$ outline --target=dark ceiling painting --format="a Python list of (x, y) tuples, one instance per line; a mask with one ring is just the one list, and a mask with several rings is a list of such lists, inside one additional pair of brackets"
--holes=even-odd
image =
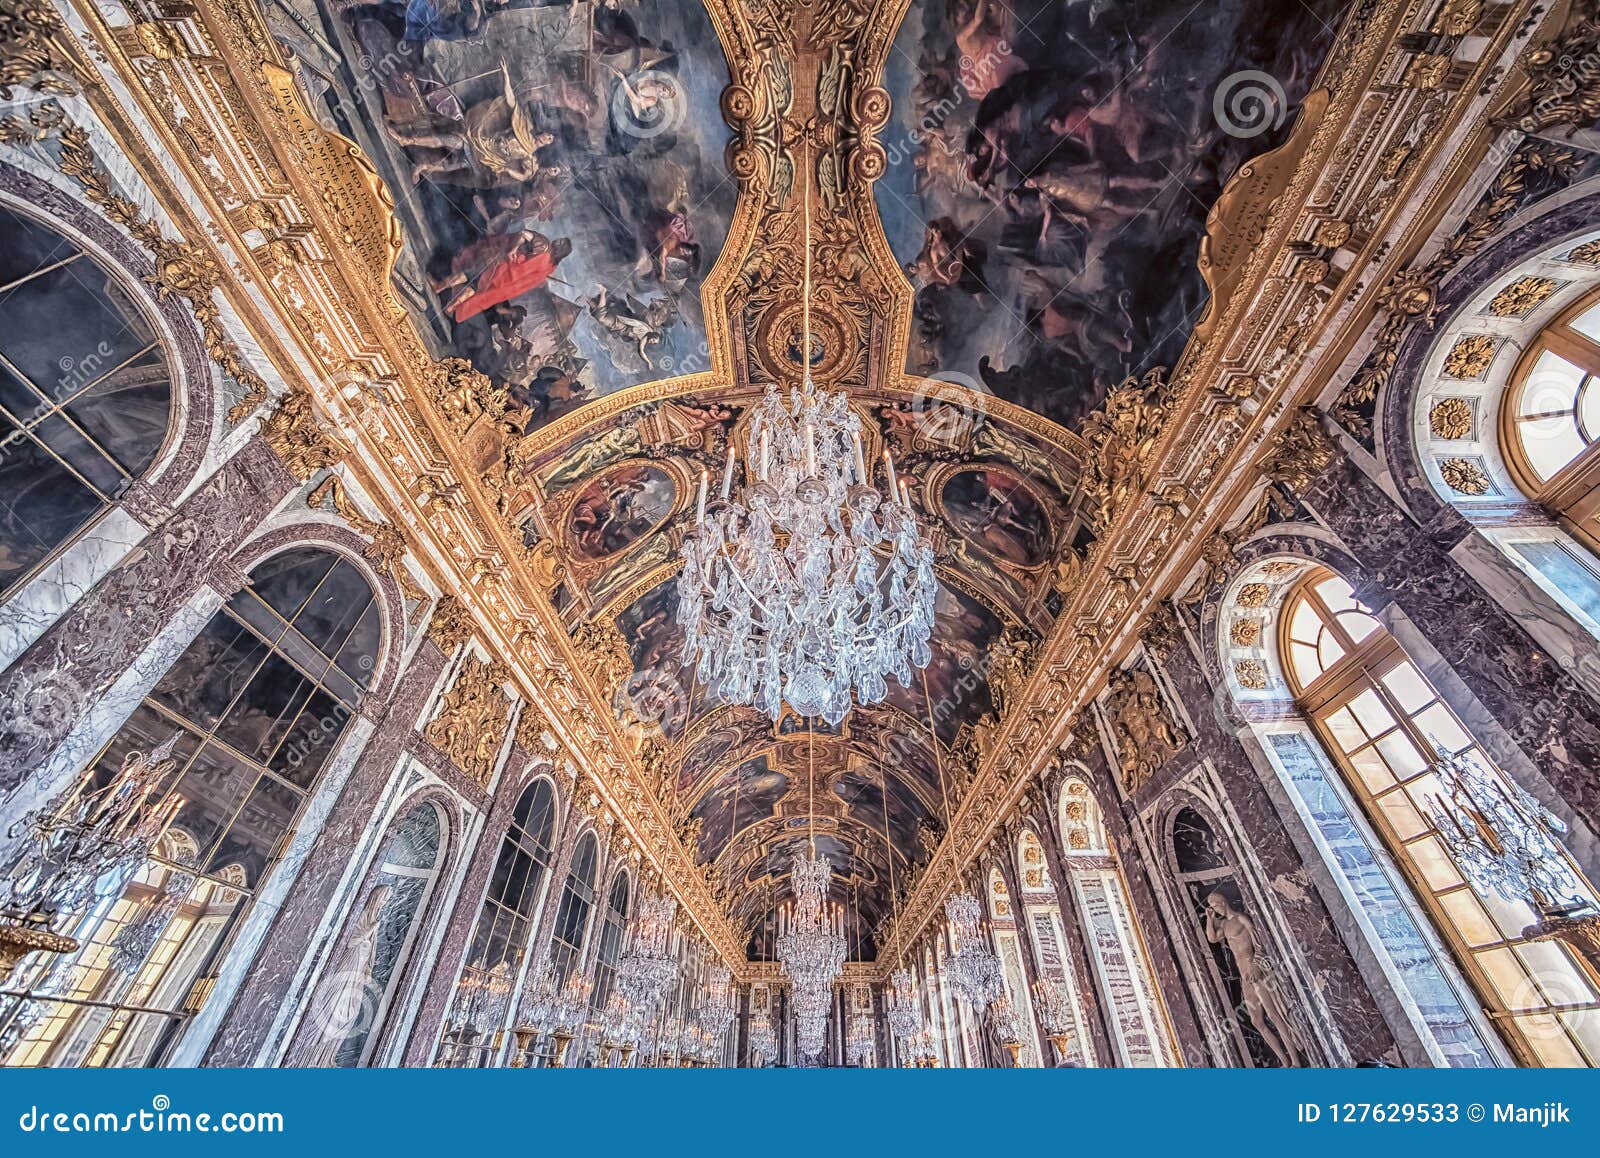
[(362, 144), (390, 188), (408, 245), (396, 282), (440, 356), (461, 355), (511, 392), (530, 428), (593, 397), (704, 364), (704, 331), (698, 289), (725, 236), (737, 192), (721, 161), (726, 134), (717, 106), (729, 71), (704, 5), (663, 0), (381, 0), (377, 3), (295, 0), (299, 22), (316, 34), (287, 37), (303, 84), (324, 124)]
[(917, 0), (902, 24), (886, 73), (895, 113), (883, 135), (892, 165), (875, 190), (888, 238), (917, 289), (908, 370), (963, 379), (1073, 427), (1112, 384), (1149, 367), (1174, 364), (1207, 301), (1197, 262), (1207, 212), (1240, 164), (1283, 140), (1332, 40), (1345, 6), (1337, 0), (1137, 0), (1126, 3), (1058, 3), (1053, 0)]
[(991, 557), (1022, 568), (1039, 566), (1050, 558), (1053, 546), (1051, 524), (1042, 502), (1029, 487), (1011, 472), (990, 468), (957, 471), (943, 485), (940, 497), (947, 516), (957, 531)]
[(566, 539), (572, 554), (579, 559), (600, 560), (623, 552), (661, 524), (671, 512), (676, 496), (676, 487), (666, 471), (650, 463), (628, 463), (597, 477), (583, 488), (573, 502), (566, 519)]
[[(870, 768), (858, 767), (848, 771), (833, 784), (833, 791), (844, 803), (849, 816), (877, 836), (880, 846), (886, 826), (891, 845), (897, 851), (897, 871), (904, 873), (910, 865), (923, 859), (920, 843), (920, 833), (928, 817), (927, 809), (916, 794), (896, 777), (888, 776)], [(885, 781), (887, 785), (887, 808), (885, 800)]]
[(914, 671), (911, 686), (903, 687), (891, 678), (887, 702), (924, 727), (931, 715), (942, 743), (952, 745), (960, 729), (994, 710), (988, 685), (983, 676), (983, 662), (1002, 628), (995, 614), (975, 599), (941, 583), (935, 607), (935, 624), (931, 643), (932, 661), (920, 672)]
[(702, 860), (716, 861), (735, 834), (749, 826), (774, 815), (778, 802), (789, 790), (790, 778), (771, 766), (765, 753), (748, 759), (718, 778), (693, 807), (689, 815), (700, 823), (698, 851)]
[[(674, 740), (681, 735), (686, 721), (698, 716), (713, 702), (705, 687), (693, 679), (693, 671), (682, 663), (683, 638), (675, 619), (677, 603), (676, 580), (674, 576), (657, 585), (617, 616), (617, 627), (629, 649), (635, 669), (625, 688), (633, 708), (642, 719), (659, 721), (666, 736)], [(633, 696), (645, 688), (657, 699), (674, 700), (675, 706), (663, 707), (655, 716), (647, 715)]]

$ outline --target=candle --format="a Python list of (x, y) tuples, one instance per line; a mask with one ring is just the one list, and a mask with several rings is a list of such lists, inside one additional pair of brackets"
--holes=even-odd
[(811, 422), (807, 421), (805, 425), (805, 456), (806, 470), (808, 477), (816, 475), (815, 429)]
[(909, 495), (909, 487), (907, 482), (902, 479), (899, 483), (901, 500), (903, 505), (909, 510), (911, 503)]
[(768, 474), (769, 442), (769, 432), (764, 427), (761, 432), (759, 444), (760, 456), (758, 476), (761, 482), (766, 482)]
[(864, 460), (863, 444), (860, 429), (856, 428), (852, 433), (853, 450), (855, 464), (856, 480), (857, 484), (867, 484), (868, 480)]
[(699, 480), (697, 510), (697, 526), (704, 523), (708, 484), (708, 472), (703, 469), (700, 473)]
[(891, 501), (898, 490), (897, 478), (894, 465), (889, 451), (885, 450), (883, 456), (886, 465), (887, 471), (890, 495)]
[(727, 501), (731, 498), (734, 470), (734, 451), (731, 444), (728, 449), (723, 479), (721, 496), (723, 501)]

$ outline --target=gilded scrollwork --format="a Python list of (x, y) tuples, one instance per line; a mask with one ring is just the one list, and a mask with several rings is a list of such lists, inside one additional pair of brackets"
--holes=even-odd
[(438, 714), (423, 730), (424, 739), (445, 754), (459, 769), (480, 786), (487, 788), (509, 724), (510, 701), (503, 691), (510, 674), (502, 664), (484, 662), (473, 654), (465, 662), (450, 689), (443, 698)]

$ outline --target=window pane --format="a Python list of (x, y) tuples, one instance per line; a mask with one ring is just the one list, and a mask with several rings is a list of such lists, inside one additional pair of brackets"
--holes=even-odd
[(1382, 678), (1383, 685), (1396, 697), (1406, 714), (1414, 714), (1434, 698), (1433, 691), (1410, 662), (1404, 662), (1386, 673)]
[(1600, 302), (1596, 302), (1570, 323), (1570, 327), (1592, 340), (1600, 341)]
[(1600, 578), (1562, 542), (1550, 540), (1513, 542), (1512, 548), (1550, 582), (1552, 586), (1573, 602), (1591, 621), (1600, 627)]
[(1518, 421), (1519, 435), (1530, 465), (1541, 481), (1549, 479), (1581, 453), (1585, 444), (1577, 429), (1574, 417), (1570, 414)]
[(1379, 698), (1375, 692), (1369, 688), (1351, 702), (1349, 707), (1368, 735), (1374, 737), (1378, 736), (1394, 727), (1396, 723), (1392, 714)]
[(1446, 706), (1441, 703), (1429, 707), (1415, 717), (1416, 726), (1434, 743), (1453, 753), (1458, 752), (1472, 743), (1471, 738), (1455, 719)]
[(96, 514), (104, 504), (101, 498), (5, 416), (0, 414), (0, 595), (5, 593)]
[(1575, 407), (1576, 396), (1584, 375), (1582, 369), (1549, 350), (1541, 353), (1529, 374), (1518, 399), (1517, 414), (1519, 418), (1571, 414)]

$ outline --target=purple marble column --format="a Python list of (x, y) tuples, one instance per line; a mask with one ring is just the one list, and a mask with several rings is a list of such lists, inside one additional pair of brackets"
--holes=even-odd
[(300, 870), (205, 1053), (204, 1065), (241, 1066), (251, 1065), (270, 1034), (280, 1010), (305, 996), (290, 988), (349, 862), (364, 840), (402, 752), (445, 665), (446, 657), (431, 641), (423, 642), (387, 704), (378, 707), (378, 722)]
[(427, 982), (427, 987), (404, 1051), (402, 1063), (407, 1066), (430, 1066), (470, 938), (477, 923), (482, 900), (487, 891), (491, 873), (519, 797), (530, 778), (530, 767), (537, 760), (514, 745), (471, 853), (471, 859)]
[(1272, 883), (1277, 905), (1298, 948), (1324, 996), (1332, 1021), (1353, 1059), (1378, 1058), (1398, 1049), (1379, 1008), (1312, 878), (1306, 869), (1277, 809), (1260, 782), (1249, 756), (1234, 733), (1224, 729), (1215, 712), (1213, 689), (1188, 646), (1178, 646), (1162, 666), (1186, 706), (1195, 734), (1191, 742), (1140, 788), (1140, 799), (1151, 800), (1168, 784), (1203, 758), (1209, 759), (1223, 785), (1242, 830), (1249, 835), (1250, 847), (1236, 851), (1253, 856)]
[(231, 592), (241, 576), (218, 576), (216, 570), (298, 483), (259, 436), (250, 441), (168, 517), (158, 522), (142, 545), (100, 581), (0, 675), (0, 794), (11, 792), (49, 757), (76, 725), (204, 583), (216, 577)]

